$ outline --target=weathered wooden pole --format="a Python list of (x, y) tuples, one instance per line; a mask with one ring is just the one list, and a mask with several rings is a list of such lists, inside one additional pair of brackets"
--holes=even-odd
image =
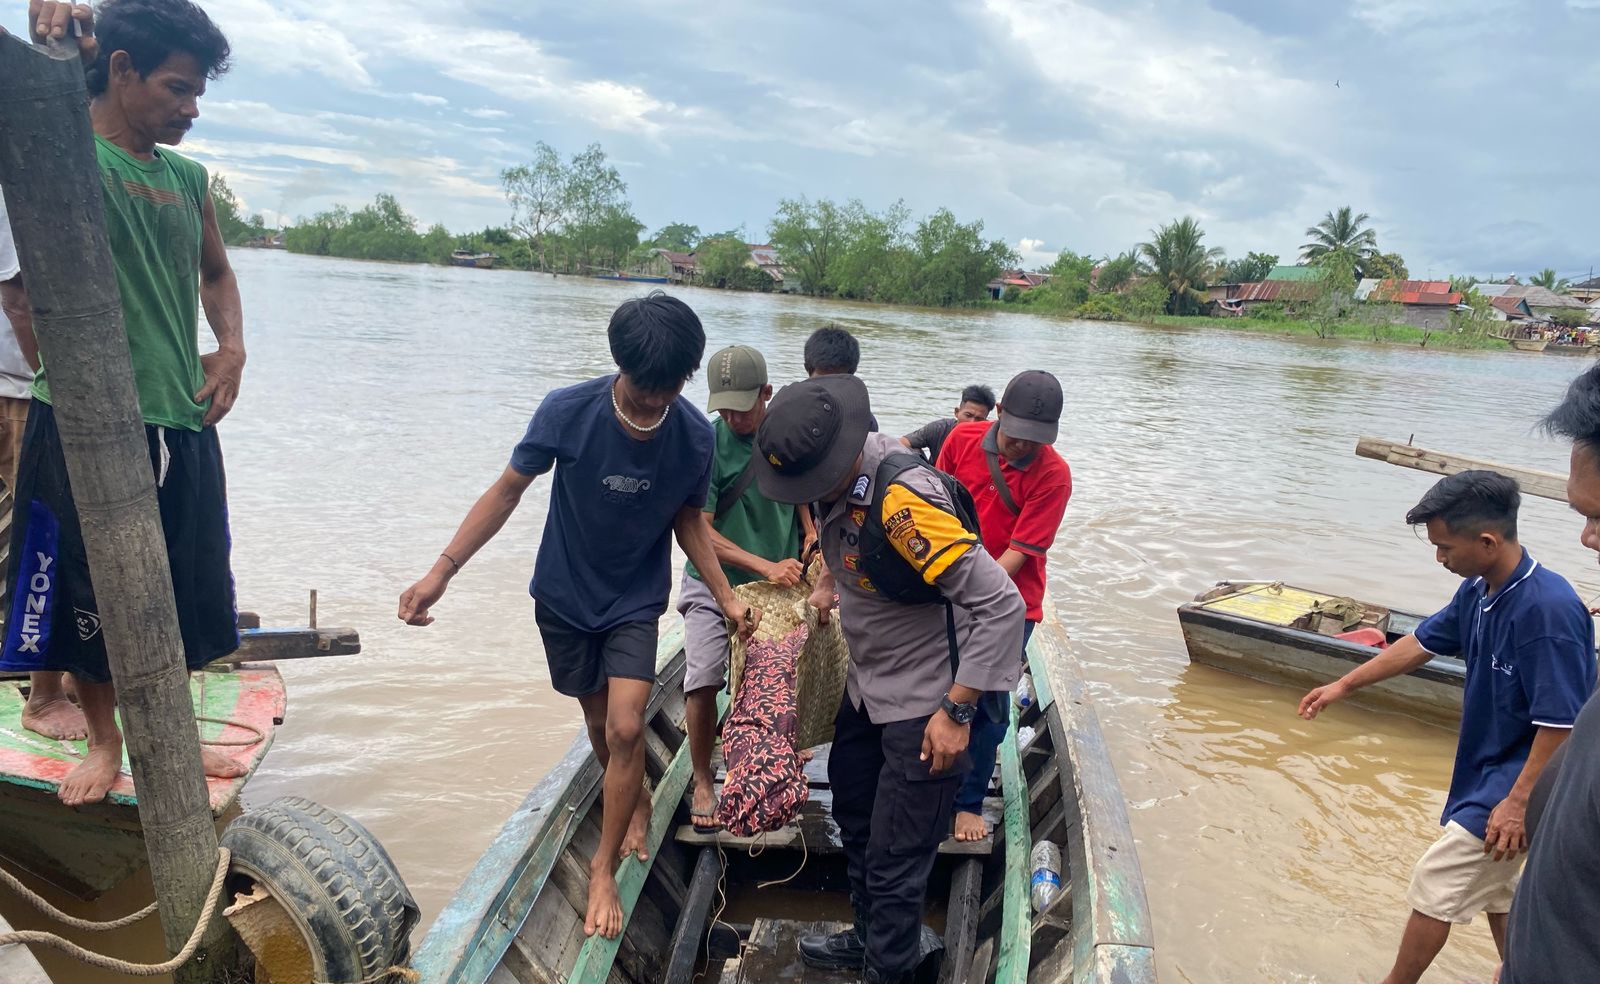
[(1372, 437), (1359, 437), (1355, 453), (1359, 456), (1373, 459), (1442, 476), (1454, 475), (1467, 470), (1482, 469), (1496, 472), (1516, 480), (1524, 494), (1565, 503), (1567, 475), (1521, 467), (1428, 449)]
[[(74, 46), (37, 47), (0, 35), (0, 172), (43, 361), (49, 365), (51, 396), (91, 571), (167, 945), (176, 953), (192, 931), (214, 876), (218, 844), (206, 787), (155, 487), (123, 321), (120, 296), (105, 226), (102, 193), (82, 67)], [(225, 921), (217, 919), (200, 954), (175, 976), (181, 983), (209, 980), (217, 957), (228, 959)]]

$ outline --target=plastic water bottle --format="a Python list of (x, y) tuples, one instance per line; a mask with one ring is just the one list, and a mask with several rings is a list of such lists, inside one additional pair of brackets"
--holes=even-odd
[(1032, 727), (1024, 726), (1017, 730), (1016, 738), (1017, 746), (1021, 749), (1027, 748), (1033, 741), (1036, 735), (1035, 731)]
[(1046, 840), (1041, 840), (1034, 845), (1031, 854), (1032, 877), (1031, 882), (1031, 902), (1035, 912), (1041, 912), (1048, 908), (1061, 893), (1061, 854), (1058, 845)]
[(1016, 703), (1019, 709), (1026, 709), (1034, 703), (1034, 685), (1029, 672), (1024, 672), (1021, 677), (1015, 695)]

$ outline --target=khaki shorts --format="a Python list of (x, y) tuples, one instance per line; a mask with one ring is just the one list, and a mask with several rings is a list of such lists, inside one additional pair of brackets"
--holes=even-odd
[(31, 400), (0, 397), (0, 479), (8, 489), (14, 488), (25, 428)]
[(1415, 865), (1407, 895), (1408, 902), (1414, 910), (1438, 920), (1451, 923), (1470, 923), (1478, 912), (1501, 914), (1509, 912), (1525, 856), (1497, 861), (1483, 851), (1484, 841), (1452, 820), (1445, 826), (1443, 834), (1424, 854)]
[(689, 575), (685, 569), (680, 587), (678, 609), (685, 622), (685, 664), (684, 689), (686, 693), (707, 687), (721, 687), (725, 685), (730, 649), (726, 620), (708, 587), (700, 580)]

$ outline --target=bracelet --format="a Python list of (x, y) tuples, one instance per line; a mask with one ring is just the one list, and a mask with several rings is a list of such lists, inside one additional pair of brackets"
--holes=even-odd
[(439, 556), (447, 560), (455, 571), (459, 571), (462, 565), (447, 553), (441, 552)]

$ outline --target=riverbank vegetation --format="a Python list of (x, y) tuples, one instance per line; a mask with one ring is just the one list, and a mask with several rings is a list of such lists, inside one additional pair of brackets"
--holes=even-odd
[[(1279, 269), (1279, 255), (1252, 250), (1232, 259), (1209, 241), (1199, 221), (1186, 215), (1152, 229), (1148, 239), (1114, 255), (1096, 257), (1064, 249), (1047, 265), (1023, 272), (1017, 253), (1002, 241), (985, 236), (982, 220), (963, 221), (945, 207), (916, 219), (903, 201), (875, 210), (859, 200), (783, 198), (753, 248), (745, 228), (705, 233), (695, 224), (674, 221), (649, 236), (633, 212), (626, 183), (598, 143), (568, 157), (541, 141), (528, 163), (505, 169), (500, 175), (509, 210), (506, 224), (458, 235), (437, 224), (425, 228), (389, 193), (353, 211), (342, 205), (299, 220), (284, 231), (283, 243), (289, 251), (352, 258), (448, 264), (452, 250), (497, 254), (499, 267), (573, 274), (645, 273), (712, 288), (786, 292), (870, 302), (944, 307), (989, 305), (1076, 319), (1189, 324), (1208, 314), (1219, 328), (1466, 347), (1500, 344), (1490, 336), (1491, 305), (1471, 289), (1475, 278), (1452, 278), (1452, 289), (1465, 292), (1465, 310), (1450, 315), (1450, 326), (1427, 329), (1401, 324), (1399, 306), (1354, 299), (1360, 278), (1405, 280), (1409, 275), (1403, 256), (1382, 250), (1367, 215), (1346, 206), (1330, 211), (1306, 230), (1293, 287), (1272, 302), (1241, 305), (1210, 289), (1215, 285), (1261, 283)], [(267, 233), (259, 215), (247, 220), (221, 176), (212, 180), (219, 222), (230, 245), (258, 241)], [(1568, 284), (1547, 269), (1531, 282), (1562, 292)]]

